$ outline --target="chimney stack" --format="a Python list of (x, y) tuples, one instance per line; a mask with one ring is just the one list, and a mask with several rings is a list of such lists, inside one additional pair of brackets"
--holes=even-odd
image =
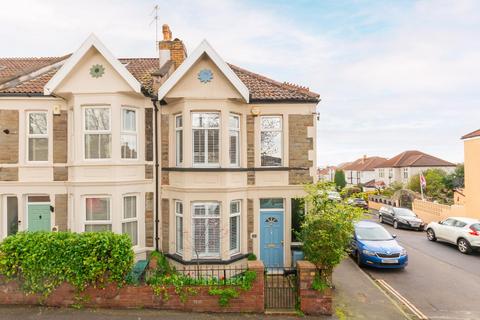
[(162, 27), (163, 40), (159, 41), (158, 45), (159, 47), (159, 67), (161, 68), (167, 61), (172, 60), (175, 69), (184, 61), (187, 55), (185, 47), (182, 41), (176, 38), (172, 41), (172, 33), (168, 25), (164, 24)]

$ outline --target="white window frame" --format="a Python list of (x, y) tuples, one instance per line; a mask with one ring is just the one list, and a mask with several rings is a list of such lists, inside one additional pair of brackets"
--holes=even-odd
[[(120, 137), (120, 156), (122, 160), (137, 160), (138, 158), (139, 151), (138, 134), (138, 115), (139, 113), (137, 108), (126, 106), (125, 106), (121, 108), (121, 123), (120, 130), (121, 128)], [(123, 157), (122, 148), (122, 136), (128, 136), (133, 137), (135, 138), (136, 150), (136, 157), (126, 158)], [(133, 131), (127, 130), (123, 127), (124, 125), (124, 112), (125, 110), (129, 111), (133, 111), (135, 114), (135, 130)], [(111, 119), (111, 114), (110, 117)], [(111, 126), (110, 129), (111, 131)]]
[[(84, 220), (83, 227), (83, 232), (87, 232), (86, 230), (86, 226), (89, 225), (104, 225), (108, 224), (112, 227), (110, 229), (113, 233), (113, 229), (112, 216), (113, 215), (112, 208), (112, 197), (109, 195), (86, 195), (88, 196), (84, 196), (84, 206), (83, 219)], [(109, 199), (109, 220), (87, 220), (87, 199)]]
[[(228, 157), (229, 165), (233, 167), (239, 167), (240, 165), (240, 140), (241, 142), (240, 133), (241, 119), (239, 115), (230, 113), (229, 118), (229, 124), (228, 122), (229, 130), (229, 137), (228, 141), (229, 149), (229, 155)], [(232, 135), (232, 134), (236, 134), (237, 140), (235, 148), (236, 155), (235, 162), (232, 163), (231, 154), (230, 154), (232, 150), (231, 149), (230, 139)], [(236, 127), (231, 127), (230, 120), (230, 118), (236, 118), (237, 120), (238, 126)]]
[[(236, 218), (237, 228), (236, 247), (237, 248), (232, 250), (231, 247), (231, 231), (230, 229), (229, 245), (230, 255), (232, 255), (236, 254), (240, 252), (241, 242), (241, 217), (242, 207), (241, 200), (232, 200), (230, 204), (229, 211), (230, 209), (229, 222), (229, 228), (231, 225), (231, 220), (232, 218)], [(238, 212), (232, 212), (231, 209), (231, 204), (233, 203), (238, 203)]]
[[(191, 121), (192, 143), (192, 163), (194, 167), (220, 167), (221, 149), (221, 143), (222, 145), (221, 136), (221, 112), (191, 112)], [(205, 149), (204, 158), (204, 162), (195, 162), (194, 145), (194, 130), (205, 130), (204, 139)], [(206, 114), (214, 114), (218, 116), (219, 126), (215, 128), (195, 127), (193, 125), (193, 119), (195, 114), (205, 115)], [(218, 155), (219, 157), (218, 162), (213, 163), (209, 163), (208, 160), (209, 151), (208, 146), (208, 133), (207, 135), (208, 130), (218, 130)]]
[[(83, 141), (82, 146), (83, 159), (86, 161), (107, 161), (112, 159), (112, 141), (113, 143), (112, 134), (112, 108), (108, 105), (98, 105), (94, 106), (82, 106), (82, 129), (83, 133), (82, 138)], [(85, 148), (86, 138), (85, 140), (87, 134), (99, 134), (110, 135), (110, 158), (86, 158)], [(109, 130), (86, 130), (86, 109), (109, 109)]]
[(408, 179), (409, 177), (409, 172), (408, 167), (404, 167), (406, 168), (403, 168), (403, 179)]
[[(175, 126), (175, 160), (176, 166), (182, 166), (184, 161), (184, 154), (183, 150), (184, 140), (184, 133), (183, 129), (184, 119), (182, 114), (178, 114), (174, 116)], [(181, 132), (182, 136), (182, 142), (180, 147), (180, 142), (178, 138), (178, 133)], [(177, 119), (180, 119), (181, 123), (181, 127), (177, 125)]]
[[(138, 200), (139, 200), (138, 194), (126, 194), (122, 196), (122, 213), (121, 226), (122, 230), (121, 231), (123, 235), (123, 225), (124, 223), (137, 222), (137, 243), (135, 244), (132, 242), (133, 247), (138, 247), (139, 245), (139, 238), (140, 240), (139, 231), (139, 224), (138, 220), (139, 220), (138, 214), (139, 212), (138, 208), (139, 204)], [(135, 217), (131, 218), (125, 218), (125, 201), (124, 203), (126, 197), (134, 197), (135, 199)]]
[[(175, 220), (175, 237), (176, 253), (182, 256), (184, 251), (185, 242), (184, 235), (184, 209), (183, 202), (179, 200), (175, 200), (174, 202)], [(182, 228), (181, 229), (181, 233), (179, 229), (178, 219), (181, 219)], [(182, 208), (181, 213), (178, 209), (177, 205), (181, 205)], [(181, 238), (181, 243), (181, 247), (179, 244), (179, 238)]]
[[(208, 201), (204, 202), (192, 202), (191, 210), (192, 224), (192, 255), (196, 260), (197, 256), (197, 253), (195, 251), (195, 219), (205, 219), (205, 230), (208, 231), (208, 222), (207, 224), (208, 219), (217, 219), (218, 221), (219, 234), (218, 245), (219, 249), (219, 253), (212, 252), (208, 252), (208, 248), (209, 236), (208, 238), (209, 233), (207, 231), (205, 234), (205, 252), (198, 254), (198, 256), (200, 259), (209, 258), (220, 258), (222, 250), (221, 227), (221, 203), (213, 201)], [(206, 214), (203, 216), (195, 216), (195, 206), (199, 206), (202, 205), (206, 206), (216, 204), (219, 208), (219, 215), (208, 215), (208, 210), (205, 210)]]
[(379, 176), (380, 178), (384, 178), (384, 174), (385, 172), (384, 168), (380, 168), (379, 171)]
[[(49, 161), (50, 157), (50, 140), (49, 133), (50, 135), (49, 113), (44, 110), (31, 110), (26, 113), (26, 163), (45, 163)], [(47, 160), (29, 160), (30, 146), (29, 142), (30, 138), (47, 138)], [(39, 113), (45, 114), (46, 120), (46, 126), (47, 132), (44, 134), (30, 134), (30, 114), (37, 114)]]
[[(284, 135), (283, 131), (284, 125), (283, 116), (281, 115), (266, 115), (260, 117), (260, 166), (263, 167), (282, 167), (284, 164)], [(262, 143), (261, 138), (262, 132), (280, 132), (280, 146), (279, 144), (280, 151), (281, 161), (280, 165), (270, 166), (266, 165), (262, 165)], [(280, 128), (278, 129), (263, 129), (262, 126), (262, 119), (264, 118), (279, 118), (280, 120)]]

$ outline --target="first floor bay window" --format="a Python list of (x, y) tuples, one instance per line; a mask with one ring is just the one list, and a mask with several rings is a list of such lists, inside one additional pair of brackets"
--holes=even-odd
[(84, 107), (84, 155), (85, 159), (107, 159), (111, 157), (111, 128), (110, 109), (107, 107)]
[(137, 196), (133, 195), (123, 196), (123, 210), (122, 233), (124, 234), (128, 234), (131, 239), (133, 247), (138, 244), (138, 238), (137, 205)]
[(48, 133), (47, 116), (47, 112), (28, 112), (28, 129), (27, 133), (28, 141), (28, 161), (48, 161)]
[(260, 120), (261, 124), (261, 166), (282, 166), (282, 156), (283, 150), (282, 146), (283, 142), (282, 135), (283, 135), (282, 128), (282, 116), (262, 116)]
[(111, 202), (109, 197), (86, 197), (85, 200), (86, 207), (85, 226), (85, 232), (112, 231), (111, 213)]
[(220, 255), (220, 203), (210, 202), (208, 203), (194, 203), (192, 209), (193, 231), (193, 253), (195, 258), (200, 257), (214, 257), (218, 258)]
[(219, 113), (214, 113), (211, 112), (207, 113), (192, 113), (192, 126), (193, 148), (193, 164), (199, 166), (215, 166), (219, 164), (219, 134), (220, 120)]
[(240, 200), (235, 200), (230, 203), (230, 253), (238, 253), (240, 250)]

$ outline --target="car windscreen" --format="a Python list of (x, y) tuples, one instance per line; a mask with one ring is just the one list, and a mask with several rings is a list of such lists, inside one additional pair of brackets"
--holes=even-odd
[(480, 231), (480, 223), (475, 223), (477, 224), (473, 224), (469, 227), (472, 229), (477, 230), (475, 231)]
[(380, 227), (357, 227), (355, 228), (357, 240), (361, 240), (379, 241), (386, 240), (391, 240), (393, 239), (389, 232), (382, 227), (378, 226)]
[(395, 214), (399, 216), (414, 217), (416, 216), (414, 212), (408, 209), (400, 208), (395, 208), (394, 210)]

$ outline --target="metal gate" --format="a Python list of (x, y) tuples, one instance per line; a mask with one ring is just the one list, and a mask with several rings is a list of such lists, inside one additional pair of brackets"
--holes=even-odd
[(297, 273), (295, 268), (275, 267), (269, 267), (265, 269), (265, 309), (272, 309), (283, 310), (288, 309), (295, 309), (297, 297)]

